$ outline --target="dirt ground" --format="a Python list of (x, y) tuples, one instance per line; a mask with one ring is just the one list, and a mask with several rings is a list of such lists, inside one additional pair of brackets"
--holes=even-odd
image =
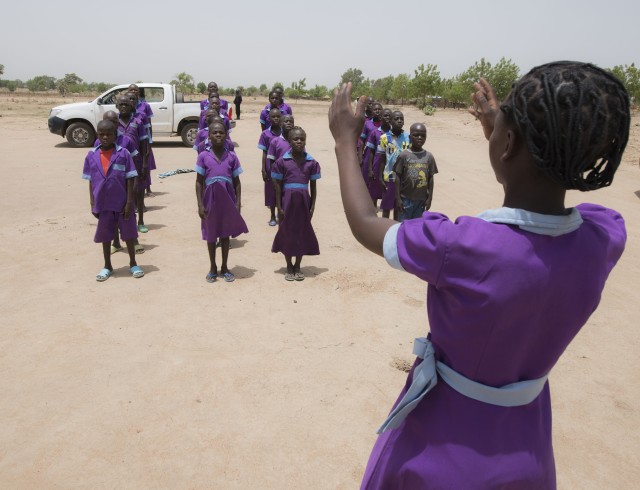
[[(80, 177), (86, 149), (74, 149), (47, 129), (47, 114), (55, 99), (1, 94), (0, 103), (1, 226), (0, 309), (0, 488), (93, 488), (356, 489), (380, 425), (407, 376), (397, 367), (411, 361), (412, 339), (428, 332), (425, 308), (426, 286), (415, 277), (389, 269), (384, 260), (365, 251), (351, 236), (341, 206), (333, 145), (327, 122), (328, 102), (291, 102), (297, 123), (308, 131), (308, 151), (323, 165), (314, 220), (322, 255), (303, 259), (304, 282), (286, 283), (283, 256), (269, 252), (275, 230), (267, 225), (268, 212), (262, 205), (258, 115), (266, 100), (246, 97), (241, 118), (232, 134), (242, 166), (243, 210), (250, 232), (231, 242), (230, 265), (238, 280), (206, 284), (207, 251), (201, 239), (194, 190), (195, 174), (180, 174), (161, 180), (154, 175), (155, 198), (147, 200), (149, 233), (140, 237), (147, 251), (138, 259), (147, 276), (138, 280), (129, 277), (125, 253), (114, 254), (115, 275), (103, 284), (94, 280), (102, 262), (100, 246), (92, 242), (96, 222), (90, 213), (87, 185)], [(554, 414), (554, 435), (559, 489), (636, 488), (640, 473), (640, 384), (638, 279), (640, 275), (640, 117), (634, 115), (630, 145), (612, 187), (586, 196), (574, 191), (568, 195), (569, 206), (588, 200), (618, 209), (627, 220), (627, 250), (610, 277), (599, 308), (550, 374)], [(463, 111), (443, 110), (428, 119), (413, 108), (405, 108), (406, 126), (425, 119), (429, 129), (428, 145), (439, 166), (432, 208), (454, 217), (501, 206), (501, 192), (488, 163), (487, 145), (476, 122)], [(159, 172), (193, 166), (196, 154), (177, 139), (162, 138), (153, 145)]]

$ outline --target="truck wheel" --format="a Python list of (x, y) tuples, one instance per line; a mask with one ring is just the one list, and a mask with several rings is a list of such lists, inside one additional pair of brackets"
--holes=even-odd
[(70, 124), (66, 131), (66, 139), (72, 147), (92, 147), (95, 141), (95, 134), (93, 129), (89, 124), (82, 122), (76, 122), (71, 124)]
[(196, 138), (198, 131), (198, 123), (194, 122), (190, 122), (186, 124), (182, 127), (181, 135), (182, 141), (184, 145), (190, 148), (194, 146)]

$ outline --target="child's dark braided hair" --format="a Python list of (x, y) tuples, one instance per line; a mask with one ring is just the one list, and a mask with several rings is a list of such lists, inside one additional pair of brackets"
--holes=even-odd
[(577, 62), (562, 61), (547, 64), (534, 68), (515, 83), (511, 92), (501, 109), (513, 120), (525, 139), (536, 164), (551, 178), (567, 189), (593, 190), (610, 185), (618, 167), (629, 137), (630, 117), (630, 106), (628, 94), (621, 82), (613, 75), (593, 65)]

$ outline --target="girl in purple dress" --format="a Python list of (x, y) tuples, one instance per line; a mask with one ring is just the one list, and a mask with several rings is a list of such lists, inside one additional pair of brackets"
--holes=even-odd
[(226, 127), (222, 122), (214, 121), (209, 127), (209, 139), (212, 146), (199, 154), (195, 167), (197, 173), (196, 188), (196, 195), (198, 207), (198, 213), (201, 219), (202, 238), (207, 242), (210, 261), (210, 270), (206, 277), (207, 282), (214, 283), (218, 276), (218, 269), (216, 263), (216, 241), (220, 239), (222, 254), (221, 275), (226, 282), (232, 282), (235, 278), (229, 269), (227, 263), (229, 251), (229, 239), (248, 232), (246, 224), (240, 213), (241, 205), (241, 186), (239, 176), (242, 172), (242, 168), (235, 153), (228, 151), (225, 147), (225, 142), (227, 135)]
[(392, 112), (391, 109), (383, 109), (382, 114), (380, 127), (376, 128), (370, 133), (366, 142), (363, 161), (363, 173), (374, 206), (377, 207), (377, 200), (383, 198), (384, 182), (379, 179), (381, 159), (381, 155), (376, 152), (379, 144), (381, 135), (387, 132), (391, 129), (390, 121)]
[(362, 489), (492, 488), (553, 489), (556, 484), (551, 428), (551, 404), (547, 375), (597, 306), (608, 275), (620, 257), (627, 238), (623, 219), (616, 211), (592, 204), (565, 208), (566, 190), (592, 191), (611, 184), (629, 137), (630, 113), (629, 96), (618, 78), (593, 65), (575, 62), (557, 62), (534, 68), (516, 83), (501, 106), (487, 81), (475, 84), (474, 109), (469, 111), (480, 120), (488, 141), (491, 166), (504, 193), (501, 208), (451, 221), (445, 215), (431, 211), (401, 224), (377, 216), (362, 179), (355, 150), (364, 117), (364, 99), (359, 100), (355, 116), (350, 105), (351, 84), (337, 90), (328, 116), (335, 141), (343, 204), (352, 233), (366, 248), (384, 257), (392, 267), (409, 272), (426, 281), (430, 338), (415, 339), (414, 353), (418, 356), (402, 391), (388, 418), (383, 422), (363, 478)]
[[(276, 203), (280, 224), (273, 243), (272, 252), (282, 252), (285, 256), (287, 266), (286, 281), (302, 281), (305, 277), (300, 268), (303, 255), (319, 255), (319, 247), (317, 239), (311, 223), (314, 211), (317, 193), (316, 188), (316, 180), (320, 178), (320, 165), (305, 151), (306, 139), (306, 134), (302, 128), (296, 127), (289, 132), (289, 142), (292, 150), (274, 162), (271, 175), (276, 191)], [(295, 256), (295, 263), (291, 260)]]
[(282, 135), (281, 120), (281, 113), (279, 109), (274, 108), (269, 111), (269, 127), (262, 132), (257, 146), (262, 152), (261, 169), (262, 167), (262, 176), (264, 184), (264, 192), (265, 206), (269, 207), (270, 211), (270, 215), (269, 226), (276, 226), (277, 222), (275, 212), (276, 203), (275, 196), (275, 191), (273, 183), (271, 179), (271, 170), (270, 165), (271, 161), (267, 158), (268, 149), (272, 140)]

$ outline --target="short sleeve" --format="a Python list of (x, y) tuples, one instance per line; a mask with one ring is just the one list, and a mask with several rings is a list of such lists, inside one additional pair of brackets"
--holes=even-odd
[(206, 175), (206, 164), (205, 159), (206, 153), (202, 152), (198, 154), (198, 156), (194, 169), (199, 175), (204, 176)]
[(404, 153), (401, 153), (396, 160), (393, 170), (397, 175), (401, 175), (404, 173), (404, 169), (406, 157)]
[(437, 165), (435, 159), (431, 153), (430, 155), (430, 164), (431, 170), (430, 174), (433, 175), (438, 173), (438, 170)]
[(259, 141), (257, 146), (259, 150), (266, 151), (268, 150), (269, 143), (269, 140), (266, 134), (266, 131), (263, 131), (260, 136)]
[(228, 154), (232, 155), (232, 159), (231, 166), (232, 177), (235, 178), (239, 176), (243, 171), (242, 167), (236, 154), (231, 152)]
[(283, 180), (284, 174), (284, 168), (283, 161), (282, 159), (278, 159), (272, 164), (271, 171), (271, 175), (272, 179), (281, 180)]
[(90, 158), (93, 152), (94, 151), (90, 151), (87, 155), (84, 162), (82, 175), (82, 179), (86, 180), (91, 181), (91, 158)]
[(381, 136), (377, 147), (377, 153), (385, 153), (387, 145), (387, 139), (386, 134)]
[(132, 157), (129, 151), (125, 148), (122, 149), (123, 157), (125, 160), (125, 178), (128, 179), (133, 178), (139, 176), (137, 171)]
[(383, 248), (385, 258), (392, 267), (406, 271), (433, 285), (438, 286), (447, 251), (449, 235), (454, 224), (443, 214), (426, 212), (421, 218), (404, 221), (402, 224), (392, 226), (385, 236)]
[(321, 173), (320, 166), (318, 162), (314, 160), (311, 165), (310, 172), (310, 180), (317, 180), (321, 178)]

